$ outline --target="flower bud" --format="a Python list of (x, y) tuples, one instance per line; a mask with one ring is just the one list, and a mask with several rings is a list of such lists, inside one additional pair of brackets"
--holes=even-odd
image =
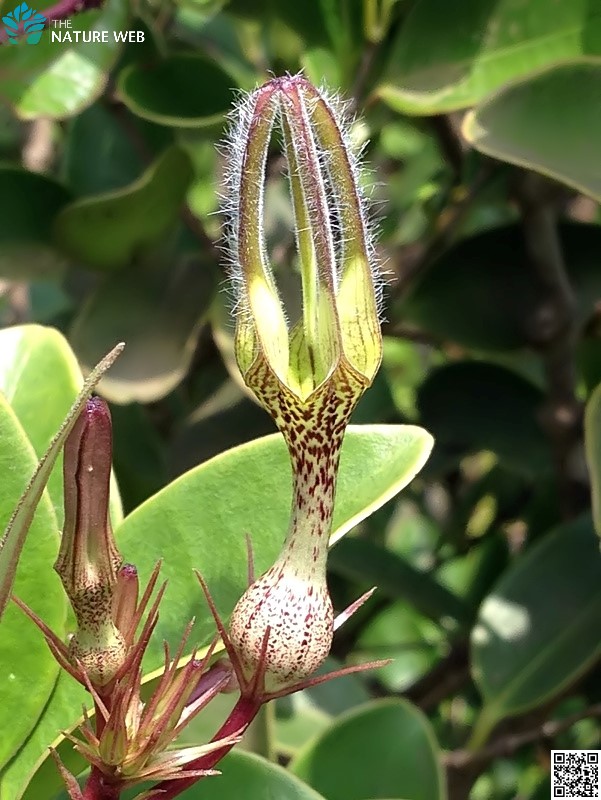
[[(231, 617), (230, 638), (246, 679), (263, 674), (265, 692), (278, 692), (310, 676), (329, 654), (333, 633), (333, 611), (326, 584), (326, 561), (340, 451), (349, 417), (378, 370), (382, 352), (369, 225), (358, 181), (356, 164), (343, 123), (326, 97), (301, 76), (273, 79), (250, 95), (240, 109), (239, 121), (229, 139), (236, 159), (228, 183), (231, 269), (237, 296), (236, 358), (245, 381), (280, 429), (289, 448), (294, 478), (293, 506), (288, 534), (280, 558), (240, 599)], [(302, 286), (302, 315), (296, 324), (289, 326), (266, 256), (262, 219), (266, 155), (276, 120), (280, 124), (288, 168)]]
[[(343, 120), (327, 97), (301, 76), (273, 79), (251, 94), (241, 106), (226, 148), (233, 164), (226, 187), (231, 276), (236, 294), (236, 358), (245, 382), (272, 415), (281, 415), (280, 388), (285, 387), (302, 403), (324, 383), (339, 380), (338, 368), (342, 366), (356, 375), (355, 402), (371, 383), (379, 367), (382, 353), (377, 300), (379, 285), (369, 223), (359, 183), (357, 164)], [(263, 218), (265, 167), (272, 129), (279, 119), (288, 168), (302, 286), (302, 317), (289, 327), (273, 274), (267, 262)]]
[(93, 685), (101, 687), (110, 682), (124, 661), (127, 650), (124, 637), (113, 622), (113, 604), (117, 576), (122, 560), (115, 543), (109, 517), (109, 489), (112, 454), (112, 430), (110, 414), (106, 403), (99, 398), (92, 398), (87, 403), (65, 443), (63, 468), (65, 519), (60, 549), (55, 568), (62, 582), (76, 617), (77, 629), (69, 644), (69, 656), (73, 663), (80, 662)]

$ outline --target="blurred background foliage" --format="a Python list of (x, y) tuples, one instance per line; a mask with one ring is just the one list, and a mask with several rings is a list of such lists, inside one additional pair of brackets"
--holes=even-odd
[[(217, 149), (236, 90), (249, 90), (272, 74), (302, 70), (314, 83), (327, 85), (350, 101), (353, 142), (364, 149), (380, 232), (378, 247), (387, 278), (384, 365), (353, 422), (415, 422), (437, 438), (433, 456), (411, 489), (373, 515), (332, 551), (330, 583), (338, 608), (375, 583), (380, 591), (337, 638), (333, 657), (344, 662), (391, 656), (392, 663), (365, 681), (348, 679), (277, 704), (274, 756), (328, 800), (442, 800), (480, 799), (548, 798), (550, 748), (600, 747), (601, 561), (591, 513), (590, 473), (598, 482), (601, 447), (599, 396), (589, 405), (585, 449), (584, 410), (601, 378), (601, 0), (302, 0), (106, 0), (68, 16), (72, 31), (109, 31), (108, 42), (51, 42), (47, 30), (39, 44), (0, 46), (0, 325), (37, 322), (64, 332), (85, 371), (119, 339), (128, 347), (100, 388), (111, 404), (115, 428), (115, 468), (126, 513), (186, 470), (235, 445), (275, 430), (241, 383), (232, 353), (232, 330), (220, 248), (219, 184), (230, 155)], [(271, 259), (284, 293), (295, 291), (292, 216), (276, 145), (268, 164), (265, 227)], [(143, 31), (143, 41), (115, 43), (112, 31)], [(35, 8), (52, 19), (57, 7), (43, 0)], [(255, 768), (232, 755), (232, 773)], [(305, 797), (296, 781), (281, 797)]]

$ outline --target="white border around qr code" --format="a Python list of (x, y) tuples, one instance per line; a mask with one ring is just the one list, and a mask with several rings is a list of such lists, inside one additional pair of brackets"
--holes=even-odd
[(551, 750), (551, 800), (594, 800), (601, 797), (601, 750)]

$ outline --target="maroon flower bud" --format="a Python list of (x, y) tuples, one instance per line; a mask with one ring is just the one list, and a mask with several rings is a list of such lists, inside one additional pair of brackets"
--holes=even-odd
[(66, 442), (64, 452), (64, 490), (65, 522), (60, 549), (55, 568), (62, 582), (77, 619), (77, 630), (69, 644), (69, 655), (73, 664), (80, 663), (94, 686), (102, 687), (109, 683), (124, 662), (127, 650), (124, 637), (115, 624), (113, 616), (114, 596), (118, 573), (122, 560), (115, 543), (109, 517), (109, 488), (112, 457), (112, 430), (110, 413), (105, 402), (99, 398), (92, 398), (87, 403)]

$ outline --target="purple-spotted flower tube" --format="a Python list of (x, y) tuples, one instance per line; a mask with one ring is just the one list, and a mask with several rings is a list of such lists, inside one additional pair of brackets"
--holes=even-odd
[[(364, 197), (346, 123), (335, 102), (300, 75), (273, 79), (245, 98), (238, 107), (227, 148), (234, 156), (226, 187), (229, 253), (236, 296), (235, 356), (245, 382), (272, 417), (285, 438), (292, 464), (294, 485), (291, 518), (283, 550), (275, 564), (245, 592), (231, 617), (230, 636), (243, 675), (249, 682), (260, 672), (263, 693), (278, 693), (311, 675), (329, 654), (333, 633), (333, 611), (326, 583), (326, 561), (340, 451), (349, 417), (380, 366), (382, 347), (378, 310), (379, 282)], [(267, 157), (275, 127), (279, 130), (288, 172), (302, 291), (302, 312), (299, 320), (290, 324), (269, 263), (263, 225)]]

